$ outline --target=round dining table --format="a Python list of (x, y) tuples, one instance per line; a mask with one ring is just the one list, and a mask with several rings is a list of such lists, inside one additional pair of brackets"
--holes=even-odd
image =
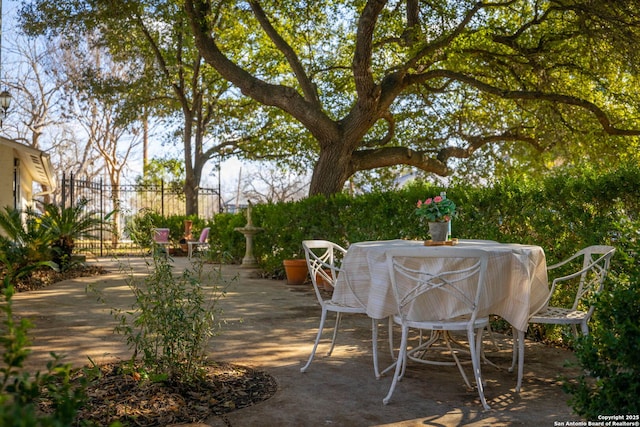
[[(489, 256), (485, 282), (485, 294), (481, 299), (480, 315), (494, 314), (503, 318), (519, 331), (527, 331), (529, 315), (541, 309), (549, 293), (545, 255), (543, 249), (539, 246), (481, 240), (458, 240), (453, 247), (462, 250), (466, 248), (476, 248), (487, 252)], [(341, 272), (337, 279), (332, 299), (336, 302), (353, 305), (359, 301), (366, 306), (367, 316), (376, 319), (383, 319), (395, 314), (398, 310), (386, 261), (386, 251), (391, 248), (404, 247), (423, 247), (423, 251), (432, 251), (438, 246), (425, 246), (423, 241), (397, 239), (395, 240), (361, 242), (350, 245), (342, 261)]]

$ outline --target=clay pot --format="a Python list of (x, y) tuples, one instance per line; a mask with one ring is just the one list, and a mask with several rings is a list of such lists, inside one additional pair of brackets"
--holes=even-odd
[[(332, 292), (334, 288), (333, 287), (322, 275), (318, 274), (316, 274), (316, 282), (319, 288), (322, 289), (322, 287), (325, 291), (329, 292)], [(330, 270), (325, 270), (325, 271), (328, 275), (332, 275)]]
[(287, 260), (284, 260), (283, 263), (285, 269), (285, 273), (287, 278), (287, 284), (292, 285), (300, 285), (304, 284), (307, 278), (308, 271), (307, 264), (305, 259), (291, 259)]

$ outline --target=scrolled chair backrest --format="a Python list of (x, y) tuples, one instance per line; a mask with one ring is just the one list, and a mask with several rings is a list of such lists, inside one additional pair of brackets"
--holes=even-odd
[(310, 275), (318, 297), (321, 301), (322, 298), (319, 292), (318, 285), (318, 279), (325, 280), (333, 286), (341, 270), (339, 262), (347, 251), (338, 244), (325, 240), (304, 240), (302, 244), (305, 254)]
[(396, 248), (387, 251), (387, 263), (392, 286), (395, 296), (399, 314), (409, 320), (434, 320), (454, 318), (465, 315), (473, 320), (477, 317), (480, 306), (480, 299), (484, 291), (484, 281), (488, 257), (487, 253), (481, 250), (443, 247), (418, 247), (416, 248)]
[(207, 241), (210, 228), (208, 227), (203, 229), (199, 238), (199, 243), (204, 243)]

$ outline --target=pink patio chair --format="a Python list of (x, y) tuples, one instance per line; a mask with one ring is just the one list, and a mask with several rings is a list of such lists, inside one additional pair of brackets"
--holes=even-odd
[(188, 256), (190, 260), (193, 255), (194, 250), (199, 251), (208, 250), (209, 248), (208, 237), (210, 229), (209, 227), (203, 229), (198, 240), (196, 241), (187, 241), (188, 247)]
[(169, 239), (170, 233), (170, 228), (153, 228), (153, 242), (154, 246), (158, 249), (166, 256), (167, 252), (167, 246), (171, 243)]
[(168, 228), (155, 228), (153, 231), (153, 240), (155, 244), (163, 246), (163, 247), (170, 244), (169, 235), (170, 237), (170, 229)]

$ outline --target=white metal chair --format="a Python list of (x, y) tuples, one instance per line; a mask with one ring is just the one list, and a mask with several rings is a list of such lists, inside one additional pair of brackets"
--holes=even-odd
[[(322, 335), (328, 311), (336, 312), (336, 318), (331, 345), (326, 355), (330, 356), (334, 348), (342, 313), (366, 314), (366, 306), (353, 291), (346, 272), (340, 268), (340, 261), (347, 251), (338, 244), (324, 240), (306, 240), (302, 242), (309, 271), (317, 299), (322, 309), (319, 327), (313, 349), (307, 363), (301, 368), (301, 372), (305, 372), (312, 362)], [(341, 275), (354, 296), (357, 304), (351, 306), (338, 303), (330, 299), (325, 299), (320, 291), (319, 286), (320, 280), (334, 286), (339, 273)], [(377, 321), (372, 318), (373, 355), (375, 376), (379, 378), (377, 355)]]
[[(579, 324), (582, 334), (589, 335), (588, 323), (594, 311), (594, 306), (585, 304), (586, 298), (602, 291), (605, 278), (610, 266), (610, 261), (615, 252), (615, 247), (604, 245), (594, 245), (581, 250), (565, 260), (547, 267), (549, 271), (565, 266), (577, 265), (575, 272), (553, 279), (549, 295), (542, 305), (529, 317), (529, 323), (542, 324), (571, 325), (573, 332), (577, 337), (577, 328)], [(524, 365), (524, 338), (525, 332), (514, 330), (513, 352), (512, 371), (518, 357), (518, 374), (516, 391), (520, 391), (522, 381)], [(554, 295), (558, 285), (565, 286), (575, 286), (576, 290), (572, 305), (567, 308), (548, 305)]]
[[(488, 257), (485, 251), (474, 249), (464, 249), (444, 247), (432, 248), (419, 248), (396, 248), (387, 252), (387, 262), (392, 285), (398, 306), (398, 312), (394, 317), (394, 322), (401, 326), (402, 334), (398, 359), (395, 365), (395, 371), (391, 386), (387, 395), (383, 400), (383, 404), (388, 404), (398, 382), (404, 375), (411, 351), (408, 348), (409, 329), (444, 331), (462, 331), (466, 332), (477, 389), (483, 408), (489, 409), (484, 394), (480, 361), (481, 357), (482, 333), (489, 323), (489, 317), (479, 317), (480, 299), (484, 292), (484, 281)], [(451, 352), (466, 383), (466, 376), (456, 354)], [(434, 313), (433, 306), (450, 307), (440, 313)], [(421, 361), (412, 357), (411, 360)]]
[(187, 241), (188, 249), (188, 258), (192, 258), (194, 250), (200, 251), (209, 249), (208, 237), (210, 229), (209, 227), (203, 229), (198, 240), (196, 241)]

